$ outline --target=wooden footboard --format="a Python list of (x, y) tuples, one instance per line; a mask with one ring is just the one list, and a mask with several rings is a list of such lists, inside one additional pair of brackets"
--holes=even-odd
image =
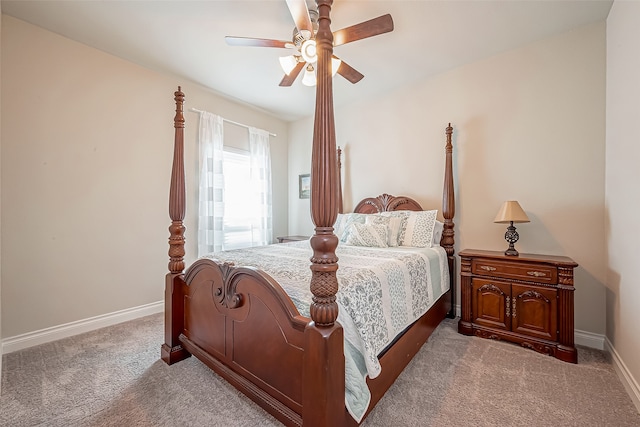
[[(329, 344), (319, 348), (314, 342), (324, 342), (324, 337), (316, 337), (318, 328), (313, 327), (310, 319), (299, 314), (293, 303), (277, 282), (259, 270), (201, 259), (192, 265), (183, 276), (175, 277), (171, 301), (173, 307), (182, 306), (182, 321), (178, 320), (174, 326), (179, 329), (180, 356), (164, 360), (172, 364), (192, 354), (287, 426), (318, 425), (304, 420), (305, 413), (313, 413), (316, 407), (328, 404), (334, 408), (334, 426), (354, 426), (359, 425), (344, 408), (345, 380), (343, 338), (341, 326), (337, 324), (328, 332)], [(451, 292), (448, 292), (424, 315), (411, 326), (380, 358), (382, 373), (375, 379), (367, 379), (372, 396), (367, 414), (371, 411), (445, 316), (450, 306)], [(318, 367), (322, 367), (326, 377), (319, 380), (311, 379)], [(331, 402), (318, 402), (317, 395), (329, 393), (332, 397)]]
[(302, 425), (304, 342), (305, 329), (310, 319), (299, 315), (291, 300), (273, 279), (256, 269), (234, 266), (228, 263), (220, 264), (208, 259), (202, 259), (193, 264), (185, 273), (183, 295), (174, 294), (174, 298), (182, 298), (184, 302), (184, 330), (178, 338), (186, 350), (195, 355), (211, 368), (287, 425)]

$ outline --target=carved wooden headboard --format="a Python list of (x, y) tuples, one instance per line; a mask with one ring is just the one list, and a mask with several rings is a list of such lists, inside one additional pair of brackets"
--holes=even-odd
[(383, 194), (374, 198), (367, 198), (360, 201), (353, 211), (357, 213), (371, 214), (381, 212), (401, 210), (406, 210), (419, 211), (424, 210), (417, 201), (405, 196), (398, 196), (398, 197), (387, 194)]

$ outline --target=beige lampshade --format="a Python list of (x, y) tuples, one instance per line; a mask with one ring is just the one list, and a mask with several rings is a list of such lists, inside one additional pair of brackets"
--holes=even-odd
[(526, 214), (517, 201), (505, 201), (501, 207), (499, 211), (494, 220), (495, 223), (508, 223), (512, 222), (517, 223), (521, 223), (530, 222), (530, 221)]

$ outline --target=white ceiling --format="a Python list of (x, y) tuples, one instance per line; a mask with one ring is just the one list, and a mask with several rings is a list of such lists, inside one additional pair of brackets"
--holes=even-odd
[[(194, 81), (223, 95), (258, 107), (288, 121), (313, 114), (315, 89), (301, 85), (301, 75), (291, 87), (278, 87), (283, 74), (277, 60), (287, 50), (270, 48), (228, 46), (223, 37), (227, 35), (290, 40), (294, 24), (284, 0), (134, 1), (90, 1), (84, 0), (8, 1), (2, 0), (2, 12), (148, 68)], [(336, 105), (376, 96), (395, 88), (539, 39), (589, 23), (605, 20), (613, 0), (528, 1), (518, 0), (469, 1), (457, 0), (334, 0), (331, 17), (333, 31), (388, 13), (392, 15), (395, 27), (393, 32), (336, 47), (335, 53), (366, 77), (354, 86), (338, 75), (334, 80), (334, 96)]]

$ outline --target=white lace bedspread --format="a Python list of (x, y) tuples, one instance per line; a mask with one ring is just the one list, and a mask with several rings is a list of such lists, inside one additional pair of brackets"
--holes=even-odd
[[(366, 376), (377, 377), (381, 370), (377, 355), (390, 344), (396, 336), (428, 310), (449, 288), (449, 275), (446, 252), (439, 246), (431, 248), (375, 248), (348, 246), (341, 243), (335, 251), (339, 259), (337, 275), (339, 290), (336, 296), (339, 308), (338, 320), (343, 327), (345, 339), (346, 384), (346, 407), (359, 423), (370, 403), (370, 393), (366, 384)], [(240, 266), (253, 266), (267, 273), (279, 283), (290, 297), (301, 314), (308, 317), (312, 294), (309, 287), (311, 278), (310, 263), (312, 252), (308, 240), (215, 253), (205, 257), (221, 261), (231, 261)]]

